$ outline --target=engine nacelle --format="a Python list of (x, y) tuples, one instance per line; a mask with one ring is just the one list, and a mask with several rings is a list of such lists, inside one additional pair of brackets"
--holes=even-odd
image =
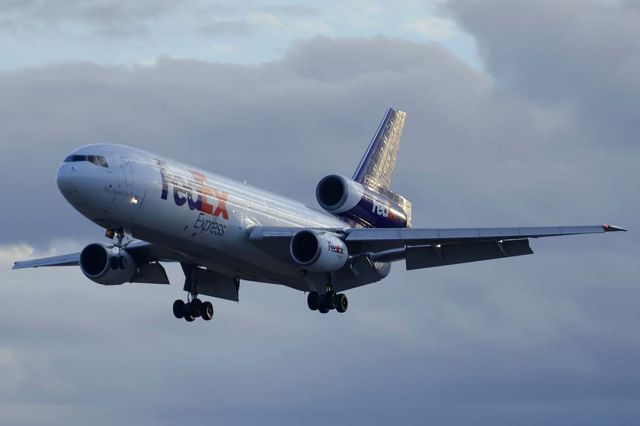
[(293, 259), (297, 264), (308, 270), (318, 272), (334, 272), (339, 270), (346, 264), (348, 257), (348, 250), (345, 244), (341, 239), (334, 235), (329, 233), (322, 233), (309, 230), (303, 230), (296, 233), (291, 240), (290, 245), (290, 252)]
[(137, 272), (137, 268), (134, 259), (124, 249), (119, 256), (117, 248), (109, 247), (99, 243), (93, 243), (85, 247), (81, 252), (79, 263), (81, 270), (86, 277), (97, 283), (105, 285), (119, 285), (133, 280)]
[(353, 180), (337, 175), (330, 175), (323, 178), (316, 187), (316, 197), (322, 208), (334, 215), (353, 220), (361, 225), (368, 227), (393, 228), (405, 228), (410, 226), (410, 217), (411, 205), (409, 201), (398, 195), (390, 192), (380, 193), (372, 190)]

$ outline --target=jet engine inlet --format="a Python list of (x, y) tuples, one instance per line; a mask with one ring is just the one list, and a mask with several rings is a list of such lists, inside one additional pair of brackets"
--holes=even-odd
[(293, 259), (297, 264), (308, 270), (319, 272), (333, 272), (342, 268), (345, 264), (348, 258), (348, 251), (344, 242), (335, 235), (327, 233), (319, 233), (309, 230), (303, 230), (296, 233), (291, 240), (290, 247), (290, 252)]
[(120, 254), (116, 248), (97, 243), (92, 243), (85, 247), (82, 251), (80, 255), (79, 263), (81, 270), (86, 277), (97, 283), (105, 285), (119, 285), (132, 280), (136, 274), (137, 268), (134, 259), (123, 249)]
[(353, 221), (362, 226), (369, 227), (392, 228), (404, 228), (410, 226), (410, 202), (401, 196), (383, 188), (373, 189), (364, 186), (360, 183), (348, 178), (337, 175), (330, 175), (323, 178), (316, 187), (316, 197), (318, 202), (323, 209), (334, 215)]
[(318, 201), (322, 208), (332, 213), (340, 213), (344, 211), (349, 210), (356, 206), (363, 196), (363, 188), (361, 184), (338, 175), (330, 175), (323, 178), (318, 184), (316, 190), (316, 196)]

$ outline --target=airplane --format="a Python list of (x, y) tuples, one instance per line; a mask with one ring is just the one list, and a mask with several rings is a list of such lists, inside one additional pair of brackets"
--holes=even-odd
[(186, 301), (176, 300), (173, 304), (173, 316), (191, 322), (199, 317), (210, 321), (214, 314), (213, 304), (197, 297), (203, 295), (239, 302), (240, 281), (248, 281), (283, 285), (307, 293), (307, 307), (325, 314), (332, 310), (345, 313), (349, 305), (345, 291), (382, 280), (390, 274), (391, 262), (404, 261), (407, 270), (411, 270), (532, 254), (529, 238), (627, 231), (614, 225), (504, 228), (411, 228), (412, 211), (410, 200), (390, 190), (406, 116), (405, 112), (389, 108), (351, 178), (333, 173), (321, 179), (316, 188), (316, 198), (322, 211), (296, 201), (128, 146), (108, 144), (96, 144), (80, 147), (67, 156), (57, 169), (57, 185), (64, 198), (81, 214), (104, 229), (110, 243), (91, 242), (78, 253), (15, 262), (13, 269), (52, 266), (77, 266), (90, 281), (107, 286), (128, 283), (170, 284), (162, 262), (179, 262), (185, 274)]

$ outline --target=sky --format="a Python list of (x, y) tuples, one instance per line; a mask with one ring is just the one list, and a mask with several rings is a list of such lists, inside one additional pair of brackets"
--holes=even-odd
[[(0, 176), (4, 183), (0, 234), (0, 411), (6, 424), (173, 424), (187, 420), (194, 424), (454, 424), (637, 424), (640, 420), (639, 254), (640, 118), (640, 7), (632, 0), (500, 0), (296, 2), (206, 2), (197, 0), (83, 1), (4, 0), (0, 2)], [(407, 272), (399, 262), (385, 281), (349, 291), (349, 312), (322, 316), (307, 309), (305, 295), (281, 286), (241, 283), (240, 303), (214, 300), (215, 320), (190, 323), (173, 319), (170, 304), (183, 296), (181, 269), (167, 265), (171, 286), (145, 285), (101, 286), (86, 279), (76, 267), (10, 271), (13, 260), (72, 252), (103, 238), (103, 232), (67, 205), (55, 186), (55, 170), (66, 154), (81, 145), (97, 142), (129, 144), (314, 204), (315, 184), (328, 173), (351, 174), (387, 107), (408, 112), (393, 189), (412, 200), (414, 227), (457, 227), (616, 224), (630, 229), (627, 233), (532, 240), (533, 256)]]

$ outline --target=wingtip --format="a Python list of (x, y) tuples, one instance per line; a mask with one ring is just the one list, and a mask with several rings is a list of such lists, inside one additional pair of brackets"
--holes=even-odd
[(618, 226), (606, 224), (604, 225), (603, 226), (604, 232), (618, 232), (622, 231), (623, 232), (627, 232), (627, 229)]

